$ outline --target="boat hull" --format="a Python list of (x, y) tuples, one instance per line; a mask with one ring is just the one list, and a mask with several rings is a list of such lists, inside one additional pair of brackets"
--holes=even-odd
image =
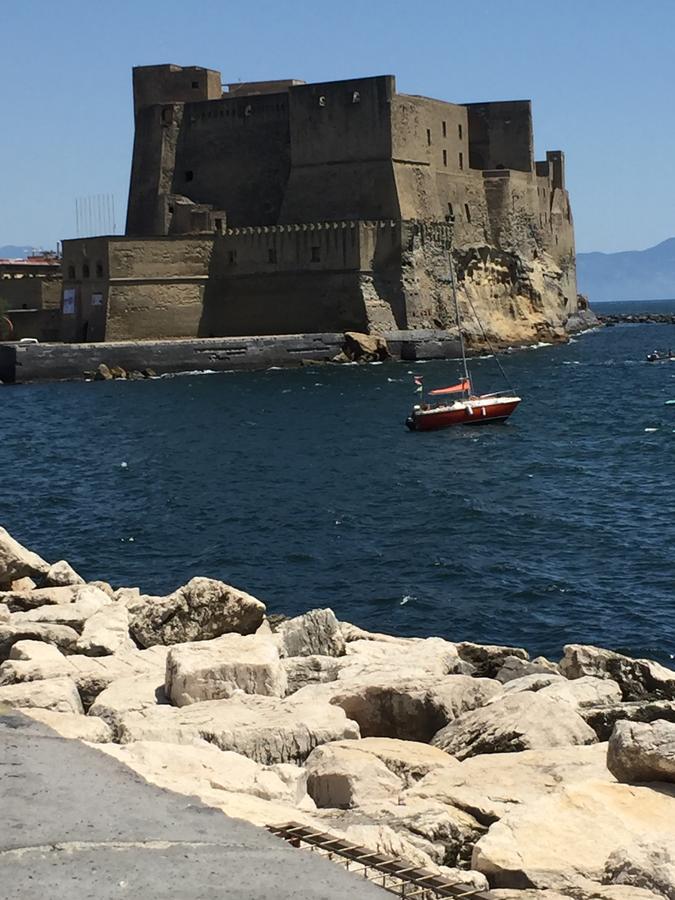
[(513, 397), (485, 401), (481, 398), (454, 404), (450, 406), (434, 408), (427, 410), (415, 409), (406, 421), (407, 427), (413, 431), (426, 431), (437, 430), (459, 425), (475, 426), (506, 421), (515, 410), (520, 402), (520, 398)]

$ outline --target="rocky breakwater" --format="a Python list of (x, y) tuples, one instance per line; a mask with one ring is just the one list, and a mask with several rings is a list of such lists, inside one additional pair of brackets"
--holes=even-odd
[(675, 899), (675, 671), (655, 663), (584, 645), (568, 645), (560, 662), (529, 658), (525, 649), (375, 634), (338, 620), (330, 609), (315, 609), (293, 619), (267, 618), (264, 603), (242, 591), (210, 578), (196, 578), (166, 597), (144, 596), (139, 589), (85, 581), (64, 560), (51, 565), (0, 529), (0, 709), (15, 708), (64, 736), (86, 741), (160, 787), (194, 796), (229, 815), (263, 826), (295, 821), (438, 872), (471, 889), (491, 890), (495, 900), (555, 900), (562, 896), (622, 900)]

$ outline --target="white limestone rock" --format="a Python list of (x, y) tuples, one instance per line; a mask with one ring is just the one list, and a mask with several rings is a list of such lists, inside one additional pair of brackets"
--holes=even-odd
[(518, 807), (491, 826), (487, 834), (478, 841), (473, 850), (472, 867), (484, 873), (494, 887), (517, 887), (528, 884), (538, 888), (567, 889), (581, 878), (601, 881), (608, 858), (616, 848), (637, 841), (656, 842), (673, 839), (675, 826), (675, 786), (668, 791), (663, 785), (657, 791), (648, 786), (632, 786), (590, 780), (562, 787), (558, 791)]
[(57, 586), (80, 585), (84, 584), (85, 580), (72, 568), (68, 562), (64, 560), (60, 560), (50, 566), (44, 577), (43, 581), (46, 586)]
[(74, 599), (78, 589), (77, 584), (63, 587), (52, 587), (24, 590), (13, 590), (0, 593), (0, 601), (6, 605), (12, 613), (26, 611), (48, 605), (63, 605), (71, 603)]
[(49, 569), (49, 563), (33, 552), (24, 547), (10, 535), (5, 528), (0, 526), (0, 585), (6, 584), (27, 576), (44, 576)]
[(280, 663), (278, 651), (273, 641), (265, 636), (250, 635), (244, 636), (232, 632), (213, 640), (182, 644), (173, 647), (168, 651), (165, 690), (167, 695), (177, 707), (208, 700), (226, 699), (239, 690), (251, 694), (281, 697), (285, 696), (287, 684), (285, 671)]
[(97, 588), (86, 585), (77, 588), (72, 601), (66, 604), (48, 605), (13, 614), (10, 621), (11, 625), (23, 626), (27, 623), (40, 623), (70, 626), (80, 633), (86, 621), (98, 611), (112, 602), (106, 594)]
[(85, 621), (80, 638), (77, 643), (77, 652), (90, 656), (104, 656), (127, 650), (132, 651), (136, 650), (136, 646), (129, 636), (129, 615), (127, 609), (120, 604), (110, 603), (101, 608)]
[(61, 712), (51, 709), (23, 708), (22, 713), (45, 725), (62, 737), (70, 739), (76, 739), (94, 743), (106, 743), (113, 740), (112, 731), (106, 722), (99, 718), (66, 712)]
[(206, 701), (182, 707), (159, 706), (121, 715), (118, 724), (120, 742), (127, 743), (139, 740), (156, 740), (187, 745), (198, 739), (204, 739), (224, 750), (237, 752), (265, 765), (282, 762), (301, 764), (316, 746), (333, 741), (360, 737), (358, 726), (347, 718), (342, 710), (325, 703), (300, 703), (293, 697), (282, 699), (257, 695), (237, 694), (227, 700)]
[(286, 674), (287, 682), (287, 694), (291, 694), (310, 684), (319, 684), (331, 682), (337, 680), (340, 669), (340, 660), (330, 656), (311, 655), (286, 658), (281, 658), (281, 664)]
[(57, 647), (42, 641), (28, 640), (24, 640), (14, 643), (10, 651), (9, 658), (13, 660), (20, 660), (29, 661), (37, 663), (45, 663), (56, 662), (58, 665), (65, 657)]
[(414, 676), (401, 677), (387, 668), (383, 672), (376, 667), (369, 672), (342, 669), (336, 682), (305, 687), (293, 696), (308, 701), (313, 698), (326, 701), (341, 707), (349, 718), (357, 722), (364, 737), (383, 737), (426, 742), (440, 729), (464, 712), (481, 706), (503, 690), (495, 680), (474, 678), (464, 675), (448, 675), (444, 677)]
[(367, 800), (396, 798), (403, 786), (403, 781), (375, 756), (359, 752), (357, 741), (325, 744), (314, 749), (304, 765), (308, 774), (307, 790), (318, 808), (328, 807), (344, 809), (363, 805)]
[(569, 703), (562, 703), (543, 697), (538, 693), (525, 692), (505, 696), (501, 699), (484, 707), (465, 713), (447, 725), (434, 736), (431, 743), (460, 759), (486, 753), (510, 752), (564, 745), (580, 745), (593, 743), (597, 740), (595, 734)]
[(346, 657), (340, 661), (340, 679), (351, 680), (378, 675), (391, 679), (416, 678), (427, 676), (440, 678), (446, 675), (464, 672), (465, 664), (458, 655), (456, 645), (440, 638), (429, 638), (425, 639), (395, 639), (391, 642), (364, 640), (349, 641), (346, 645)]
[(399, 644), (403, 641), (412, 642), (419, 639), (413, 638), (402, 638), (382, 633), (378, 633), (370, 632), (355, 625), (347, 622), (339, 622), (339, 626), (346, 643), (358, 640), (369, 640), (395, 644)]
[(500, 668), (494, 677), (499, 681), (504, 684), (514, 679), (519, 679), (528, 675), (549, 673), (550, 674), (560, 674), (557, 664), (551, 662), (544, 657), (538, 657), (530, 661), (516, 656), (506, 656)]
[(585, 676), (613, 679), (620, 686), (624, 700), (661, 699), (675, 699), (675, 671), (653, 661), (645, 659), (634, 659), (615, 652), (588, 645), (571, 644), (565, 646), (563, 658), (559, 665), (561, 671), (567, 678), (576, 679)]
[(650, 723), (641, 723), (622, 721), (617, 722), (608, 743), (607, 764), (610, 770), (620, 782), (632, 783), (651, 782), (675, 782), (675, 723), (660, 720)]
[(59, 678), (45, 681), (17, 684), (0, 687), (0, 704), (5, 704), (13, 708), (36, 708), (47, 709), (63, 713), (83, 713), (83, 708), (75, 682), (68, 678)]
[(669, 839), (654, 843), (637, 842), (630, 845), (618, 848), (611, 854), (605, 865), (603, 880), (606, 884), (630, 886), (652, 892), (670, 900), (675, 900), (675, 836)]
[(580, 708), (579, 712), (587, 723), (594, 729), (599, 740), (604, 741), (608, 740), (616, 723), (622, 720), (638, 722), (652, 722), (659, 719), (675, 722), (675, 701), (661, 700), (644, 700), (638, 701), (603, 704)]
[(468, 811), (481, 823), (489, 825), (506, 815), (509, 811), (557, 791), (563, 786), (590, 780), (615, 782), (606, 765), (606, 744), (593, 744), (585, 746), (559, 746), (536, 750), (478, 755), (459, 762), (448, 756), (453, 765), (435, 769), (430, 772), (403, 794), (403, 803), (412, 798), (433, 800)]
[[(0, 625), (0, 661), (8, 660), (13, 646), (17, 642), (26, 640), (39, 641), (53, 645), (65, 652), (74, 652), (79, 635), (74, 629), (68, 626), (41, 622), (25, 622), (16, 624)], [(0, 666), (0, 684), (9, 682), (1, 680), (2, 666)]]
[(618, 685), (613, 681), (590, 676), (585, 676), (575, 680), (569, 680), (560, 675), (552, 673), (536, 673), (509, 681), (504, 688), (505, 694), (533, 691), (544, 697), (559, 701), (570, 703), (574, 707), (583, 707), (620, 702), (621, 698), (621, 691)]
[(328, 656), (333, 657), (343, 656), (345, 652), (345, 640), (338, 621), (331, 609), (314, 609), (300, 616), (283, 621), (276, 630), (275, 635), (278, 644), (280, 656), (285, 657)]
[(141, 646), (148, 647), (160, 644), (168, 645), (212, 639), (227, 633), (253, 634), (262, 622), (265, 611), (265, 604), (250, 595), (222, 582), (206, 578), (195, 578), (169, 596), (161, 598), (144, 598), (147, 602), (132, 605), (130, 628), (132, 635)]
[(4, 603), (0, 603), (0, 624), (4, 624), (9, 622), (11, 614), (8, 606)]
[(119, 722), (124, 714), (142, 711), (159, 705), (168, 705), (169, 701), (165, 695), (163, 675), (158, 670), (152, 673), (119, 678), (109, 683), (107, 687), (98, 695), (89, 708), (88, 715), (97, 717), (107, 721), (116, 736)]
[(442, 750), (420, 742), (374, 737), (366, 737), (359, 741), (337, 742), (325, 746), (338, 749), (346, 748), (369, 758), (380, 760), (395, 775), (402, 781), (404, 789), (414, 786), (432, 772), (458, 769), (461, 764)]

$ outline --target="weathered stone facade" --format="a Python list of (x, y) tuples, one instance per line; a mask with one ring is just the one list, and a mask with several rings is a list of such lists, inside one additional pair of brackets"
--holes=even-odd
[(472, 304), (492, 337), (508, 344), (564, 334), (567, 321), (577, 310), (573, 227), (561, 151), (549, 152), (544, 162), (534, 162), (530, 101), (460, 105), (397, 93), (392, 75), (313, 85), (290, 81), (232, 85), (224, 92), (218, 72), (194, 67), (151, 66), (134, 69), (135, 137), (126, 236), (64, 241), (64, 276), (67, 295), (63, 336), (66, 340), (111, 340), (360, 330), (382, 332), (398, 329), (456, 329), (448, 284), (448, 247), (452, 236), (463, 324), (470, 340), (481, 343)]

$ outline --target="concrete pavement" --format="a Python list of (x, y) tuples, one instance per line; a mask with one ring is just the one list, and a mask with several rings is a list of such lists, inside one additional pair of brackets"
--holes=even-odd
[(196, 798), (175, 794), (149, 784), (135, 773), (108, 756), (76, 741), (66, 740), (14, 710), (0, 710), (0, 894), (5, 899), (38, 900), (132, 898), (136, 900), (217, 900), (301, 900), (385, 900), (386, 892), (307, 852), (295, 850), (265, 831), (204, 805)]

